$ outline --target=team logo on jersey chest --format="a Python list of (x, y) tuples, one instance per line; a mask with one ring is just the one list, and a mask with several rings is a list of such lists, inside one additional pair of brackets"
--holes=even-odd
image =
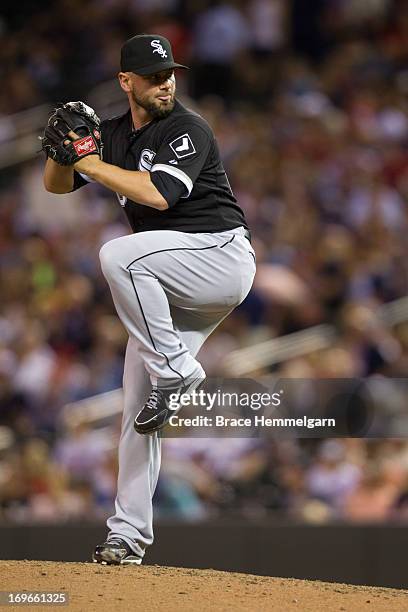
[(141, 154), (138, 166), (139, 171), (150, 171), (152, 167), (153, 163), (153, 160), (156, 154), (155, 152), (148, 149), (144, 149)]
[(127, 196), (122, 195), (116, 192), (116, 195), (118, 199), (119, 203), (122, 207), (125, 207), (127, 202)]
[(171, 142), (169, 145), (175, 154), (179, 159), (184, 158), (193, 154), (197, 152), (192, 141), (188, 133), (185, 133)]

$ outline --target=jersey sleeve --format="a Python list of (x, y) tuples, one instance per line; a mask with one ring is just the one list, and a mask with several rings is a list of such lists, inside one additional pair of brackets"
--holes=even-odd
[(194, 184), (204, 166), (210, 152), (212, 141), (212, 133), (205, 125), (201, 126), (197, 123), (187, 123), (179, 125), (174, 125), (169, 131), (164, 142), (160, 147), (155, 157), (151, 171), (151, 179), (153, 183), (167, 201), (169, 207), (174, 206), (180, 198), (187, 198), (193, 189)]
[(74, 171), (74, 182), (73, 189), (70, 191), (75, 191), (83, 186), (88, 184), (91, 180), (85, 175), (80, 173), (75, 170)]

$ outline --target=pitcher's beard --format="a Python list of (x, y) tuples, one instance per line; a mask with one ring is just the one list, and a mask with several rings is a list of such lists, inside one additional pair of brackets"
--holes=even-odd
[(158, 100), (157, 102), (148, 100), (141, 98), (137, 97), (133, 91), (132, 96), (135, 103), (145, 109), (153, 119), (162, 119), (166, 117), (170, 114), (174, 107), (175, 103), (175, 99), (174, 97), (167, 103), (163, 103)]

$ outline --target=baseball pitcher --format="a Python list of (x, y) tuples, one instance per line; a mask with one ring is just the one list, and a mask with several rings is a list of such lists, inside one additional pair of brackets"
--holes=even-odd
[(255, 258), (245, 217), (231, 190), (211, 128), (201, 116), (184, 107), (176, 98), (175, 69), (187, 68), (174, 61), (169, 41), (160, 35), (142, 35), (131, 38), (122, 46), (119, 82), (129, 101), (129, 110), (123, 115), (101, 122), (93, 109), (82, 102), (69, 102), (56, 109), (50, 117), (42, 139), (42, 146), (47, 156), (44, 178), (45, 189), (54, 193), (67, 193), (96, 181), (115, 193), (133, 232), (104, 244), (100, 252), (102, 271), (109, 285), (118, 315), (129, 334), (123, 379), (124, 405), (119, 452), (119, 471), (115, 513), (107, 522), (109, 533), (106, 541), (94, 550), (93, 561), (107, 564), (140, 564), (147, 548), (153, 542), (152, 501), (160, 469), (160, 432), (173, 413), (168, 407), (169, 394), (190, 392), (205, 378), (205, 373), (196, 356), (204, 341), (220, 323), (248, 295), (255, 273)]

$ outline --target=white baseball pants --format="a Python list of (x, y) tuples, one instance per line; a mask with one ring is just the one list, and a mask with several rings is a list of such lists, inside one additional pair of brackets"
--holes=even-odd
[(134, 418), (143, 406), (153, 385), (186, 381), (206, 376), (196, 356), (204, 341), (219, 324), (248, 295), (255, 273), (255, 255), (250, 243), (244, 236), (244, 227), (222, 232), (193, 234), (166, 230), (149, 231), (117, 238), (105, 244), (100, 253), (102, 270), (109, 285), (117, 312), (129, 335), (123, 379), (124, 405), (119, 451), (119, 467), (118, 486), (114, 515), (108, 519), (109, 539), (118, 536), (127, 542), (134, 552), (143, 557), (145, 550), (153, 541), (153, 520), (152, 499), (159, 475), (161, 439), (158, 434), (144, 436), (136, 433), (133, 426)]

